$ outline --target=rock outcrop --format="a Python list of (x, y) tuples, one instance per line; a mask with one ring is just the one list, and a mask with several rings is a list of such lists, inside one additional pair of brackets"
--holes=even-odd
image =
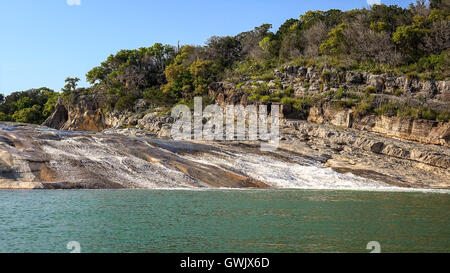
[(68, 111), (61, 98), (60, 98), (56, 104), (54, 113), (48, 118), (47, 119), (42, 125), (45, 126), (58, 129), (63, 128), (68, 120), (69, 116)]
[(59, 129), (64, 130), (89, 131), (100, 131), (105, 129), (108, 127), (105, 122), (105, 117), (103, 112), (96, 97), (91, 95), (82, 95), (77, 98), (75, 102), (70, 104), (66, 106), (68, 111), (68, 119), (66, 123)]
[(324, 161), (327, 166), (340, 170), (402, 186), (411, 187), (421, 187), (426, 186), (448, 188), (450, 184), (450, 150), (446, 147), (410, 142), (389, 138), (372, 133), (351, 129), (345, 129), (324, 124), (315, 124), (305, 121), (286, 120), (282, 122), (283, 140), (280, 148), (310, 156), (314, 155), (326, 157)]
[(286, 66), (281, 70), (275, 70), (275, 75), (279, 81), (281, 81), (283, 86), (293, 86), (296, 96), (300, 96), (313, 93), (318, 93), (343, 87), (350, 90), (363, 93), (367, 87), (374, 87), (375, 91), (389, 100), (394, 100), (414, 105), (426, 106), (438, 111), (450, 111), (450, 81), (446, 80), (424, 80), (417, 77), (396, 76), (387, 74), (373, 74), (366, 72), (349, 71), (345, 72), (340, 72), (335, 69), (325, 67), (321, 69), (315, 69), (314, 67)]
[(91, 95), (82, 95), (76, 98), (76, 101), (68, 104), (64, 103), (62, 99), (59, 99), (55, 107), (55, 112), (41, 125), (60, 130), (85, 131), (92, 131), (97, 132), (109, 128), (105, 120), (105, 116), (96, 97)]
[(269, 188), (269, 185), (231, 169), (226, 169), (200, 163), (185, 156), (206, 153), (214, 153), (218, 151), (216, 147), (199, 144), (157, 140), (146, 138), (133, 138), (111, 133), (107, 134), (60, 131), (32, 125), (7, 123), (0, 123), (0, 189), (67, 189), (86, 188), (90, 189), (151, 188), (208, 188), (215, 187), (238, 188)]
[[(413, 77), (394, 76), (386, 74), (378, 75), (354, 71), (340, 72), (334, 69), (324, 68), (319, 70), (312, 67), (286, 66), (281, 71), (275, 70), (274, 74), (276, 79), (270, 81), (256, 80), (251, 80), (237, 85), (226, 81), (212, 83), (209, 87), (209, 96), (218, 104), (223, 106), (233, 104), (247, 105), (261, 103), (249, 101), (249, 94), (246, 90), (261, 85), (265, 85), (269, 88), (269, 92), (276, 92), (280, 86), (284, 88), (292, 87), (295, 95), (299, 97), (312, 94), (318, 94), (329, 91), (336, 91), (340, 86), (356, 94), (363, 94), (368, 87), (373, 87), (377, 93), (375, 98), (379, 101), (390, 101), (402, 104), (406, 103), (415, 107), (428, 107), (437, 111), (445, 111), (450, 112), (450, 81), (421, 80)], [(372, 114), (360, 117), (355, 115), (352, 109), (345, 109), (335, 110), (327, 101), (323, 101), (318, 105), (312, 107), (308, 113), (296, 114), (291, 105), (287, 104), (280, 104), (284, 118), (306, 119), (311, 122), (322, 124), (331, 124), (339, 127), (355, 129), (382, 134), (386, 136), (432, 144), (443, 145), (448, 147), (450, 142), (450, 123), (417, 119), (410, 117), (377, 116)], [(94, 95), (81, 95), (72, 103), (66, 106), (60, 101), (56, 107), (55, 113), (45, 121), (44, 125), (56, 129), (86, 131), (100, 131), (111, 128), (131, 127), (147, 131), (156, 136), (164, 137), (169, 136), (172, 119), (166, 115), (161, 114), (160, 109), (150, 109), (144, 100), (138, 101), (132, 112), (119, 113), (115, 111), (105, 112), (100, 107), (99, 99)]]
[(0, 123), (0, 189), (37, 189), (110, 188), (271, 188), (338, 189), (353, 189), (398, 190), (402, 187), (429, 189), (450, 189), (450, 151), (445, 147), (391, 139), (376, 134), (349, 129), (342, 129), (329, 125), (320, 125), (298, 120), (284, 120), (281, 124), (281, 140), (279, 149), (272, 152), (261, 152), (259, 143), (246, 141), (218, 142), (182, 142), (155, 138), (146, 131), (132, 128), (118, 129), (108, 129), (101, 133), (76, 132), (53, 130), (46, 127), (8, 123)]
[(355, 118), (353, 114), (353, 110), (349, 109), (337, 110), (330, 106), (323, 107), (312, 107), (309, 113), (308, 121), (320, 124), (331, 124), (335, 126), (346, 128), (352, 128), (364, 131), (379, 133), (389, 137), (394, 137), (402, 139), (416, 141), (424, 143), (441, 145), (449, 147), (450, 143), (450, 122), (441, 122), (419, 119), (415, 119), (411, 117), (396, 117), (370, 115)]

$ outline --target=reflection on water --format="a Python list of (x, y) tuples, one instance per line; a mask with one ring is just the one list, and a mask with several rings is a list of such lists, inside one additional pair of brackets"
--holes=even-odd
[(450, 248), (450, 220), (449, 216), (450, 194), (343, 191), (263, 190), (229, 191), (216, 190), (206, 191), (167, 191), (163, 190), (127, 191), (100, 190), (102, 191), (0, 191), (0, 252), (68, 252), (65, 245), (70, 241), (79, 241), (83, 252), (370, 252), (365, 248), (369, 241), (379, 241), (383, 252), (448, 252)]

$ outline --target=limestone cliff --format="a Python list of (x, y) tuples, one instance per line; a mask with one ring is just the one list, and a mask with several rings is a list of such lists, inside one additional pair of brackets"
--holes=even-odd
[(354, 117), (352, 110), (336, 110), (329, 106), (324, 107), (312, 107), (309, 113), (308, 121), (320, 124), (328, 123), (343, 128), (352, 128), (364, 131), (379, 133), (389, 137), (394, 137), (402, 139), (416, 141), (424, 143), (450, 146), (450, 122), (439, 122), (420, 119), (415, 119), (411, 117), (396, 117), (369, 115), (362, 117)]
[[(276, 86), (280, 85), (284, 88), (292, 87), (295, 97), (301, 98), (306, 95), (319, 94), (344, 88), (355, 94), (363, 94), (368, 87), (374, 88), (376, 93), (374, 95), (377, 101), (391, 101), (419, 107), (425, 106), (438, 111), (445, 111), (450, 112), (450, 81), (423, 80), (402, 76), (394, 76), (386, 74), (378, 75), (353, 71), (341, 72), (331, 68), (316, 69), (312, 67), (287, 66), (280, 70), (274, 70), (275, 79), (269, 81), (257, 80), (249, 80), (240, 84), (225, 81), (213, 83), (209, 87), (209, 95), (218, 105), (237, 104), (245, 105), (257, 103), (249, 100), (249, 91), (257, 85), (266, 84), (271, 92), (276, 92)], [(322, 124), (327, 123), (337, 126), (382, 134), (389, 137), (393, 137), (425, 143), (448, 146), (450, 142), (450, 123), (418, 119), (410, 117), (401, 117), (369, 114), (360, 117), (354, 114), (354, 110), (350, 108), (338, 109), (332, 107), (330, 101), (325, 100), (310, 109), (306, 115), (296, 115), (290, 105), (280, 104), (284, 118), (295, 119), (306, 119), (311, 122)], [(134, 111), (121, 113), (114, 111), (104, 112), (97, 97), (93, 95), (81, 95), (73, 102), (69, 104), (63, 104), (61, 100), (56, 107), (56, 111), (43, 125), (56, 129), (86, 131), (101, 131), (108, 128), (132, 127), (148, 131), (157, 136), (169, 136), (171, 118), (161, 114), (160, 109), (151, 109), (144, 100), (137, 101)]]

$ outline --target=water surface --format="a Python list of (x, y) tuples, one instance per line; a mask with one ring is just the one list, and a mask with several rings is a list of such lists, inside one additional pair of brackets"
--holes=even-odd
[(450, 194), (413, 192), (383, 192), (308, 190), (214, 190), (196, 191), (174, 190), (77, 190), (73, 191), (0, 191), (0, 252), (70, 252), (66, 248), (68, 241), (79, 241), (82, 252), (326, 252), (369, 252), (366, 248), (368, 241), (379, 241), (383, 252), (450, 252)]

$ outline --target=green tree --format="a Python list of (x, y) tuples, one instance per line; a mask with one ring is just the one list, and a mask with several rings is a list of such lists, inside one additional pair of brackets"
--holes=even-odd
[(33, 103), (32, 99), (29, 97), (23, 97), (18, 100), (17, 99), (16, 106), (17, 110), (20, 110), (31, 107)]
[(46, 94), (47, 96), (47, 100), (43, 106), (43, 109), (42, 114), (44, 118), (46, 118), (53, 114), (53, 113), (55, 110), (55, 105), (57, 104), (59, 97), (60, 99), (60, 94), (55, 92), (50, 92)]
[(346, 47), (346, 43), (344, 33), (348, 26), (346, 24), (342, 23), (337, 26), (331, 30), (328, 34), (328, 38), (320, 45), (320, 51), (322, 54), (326, 54), (334, 56), (338, 56), (344, 53)]
[(0, 112), (0, 121), (11, 121), (11, 117), (7, 114), (3, 113), (5, 112)]
[(414, 21), (411, 25), (399, 26), (396, 30), (392, 37), (393, 41), (397, 44), (404, 53), (412, 58), (417, 57), (420, 53), (419, 45), (421, 42), (423, 37), (428, 33), (428, 29), (425, 28), (426, 19), (422, 16), (418, 15), (414, 17)]
[(67, 77), (65, 80), (65, 85), (62, 89), (63, 93), (69, 93), (75, 91), (77, 87), (78, 83), (80, 80), (79, 78), (75, 78)]
[(16, 112), (12, 115), (12, 119), (16, 122), (27, 123), (41, 124), (44, 120), (41, 113), (41, 107), (38, 105), (34, 105), (31, 107), (22, 109)]

